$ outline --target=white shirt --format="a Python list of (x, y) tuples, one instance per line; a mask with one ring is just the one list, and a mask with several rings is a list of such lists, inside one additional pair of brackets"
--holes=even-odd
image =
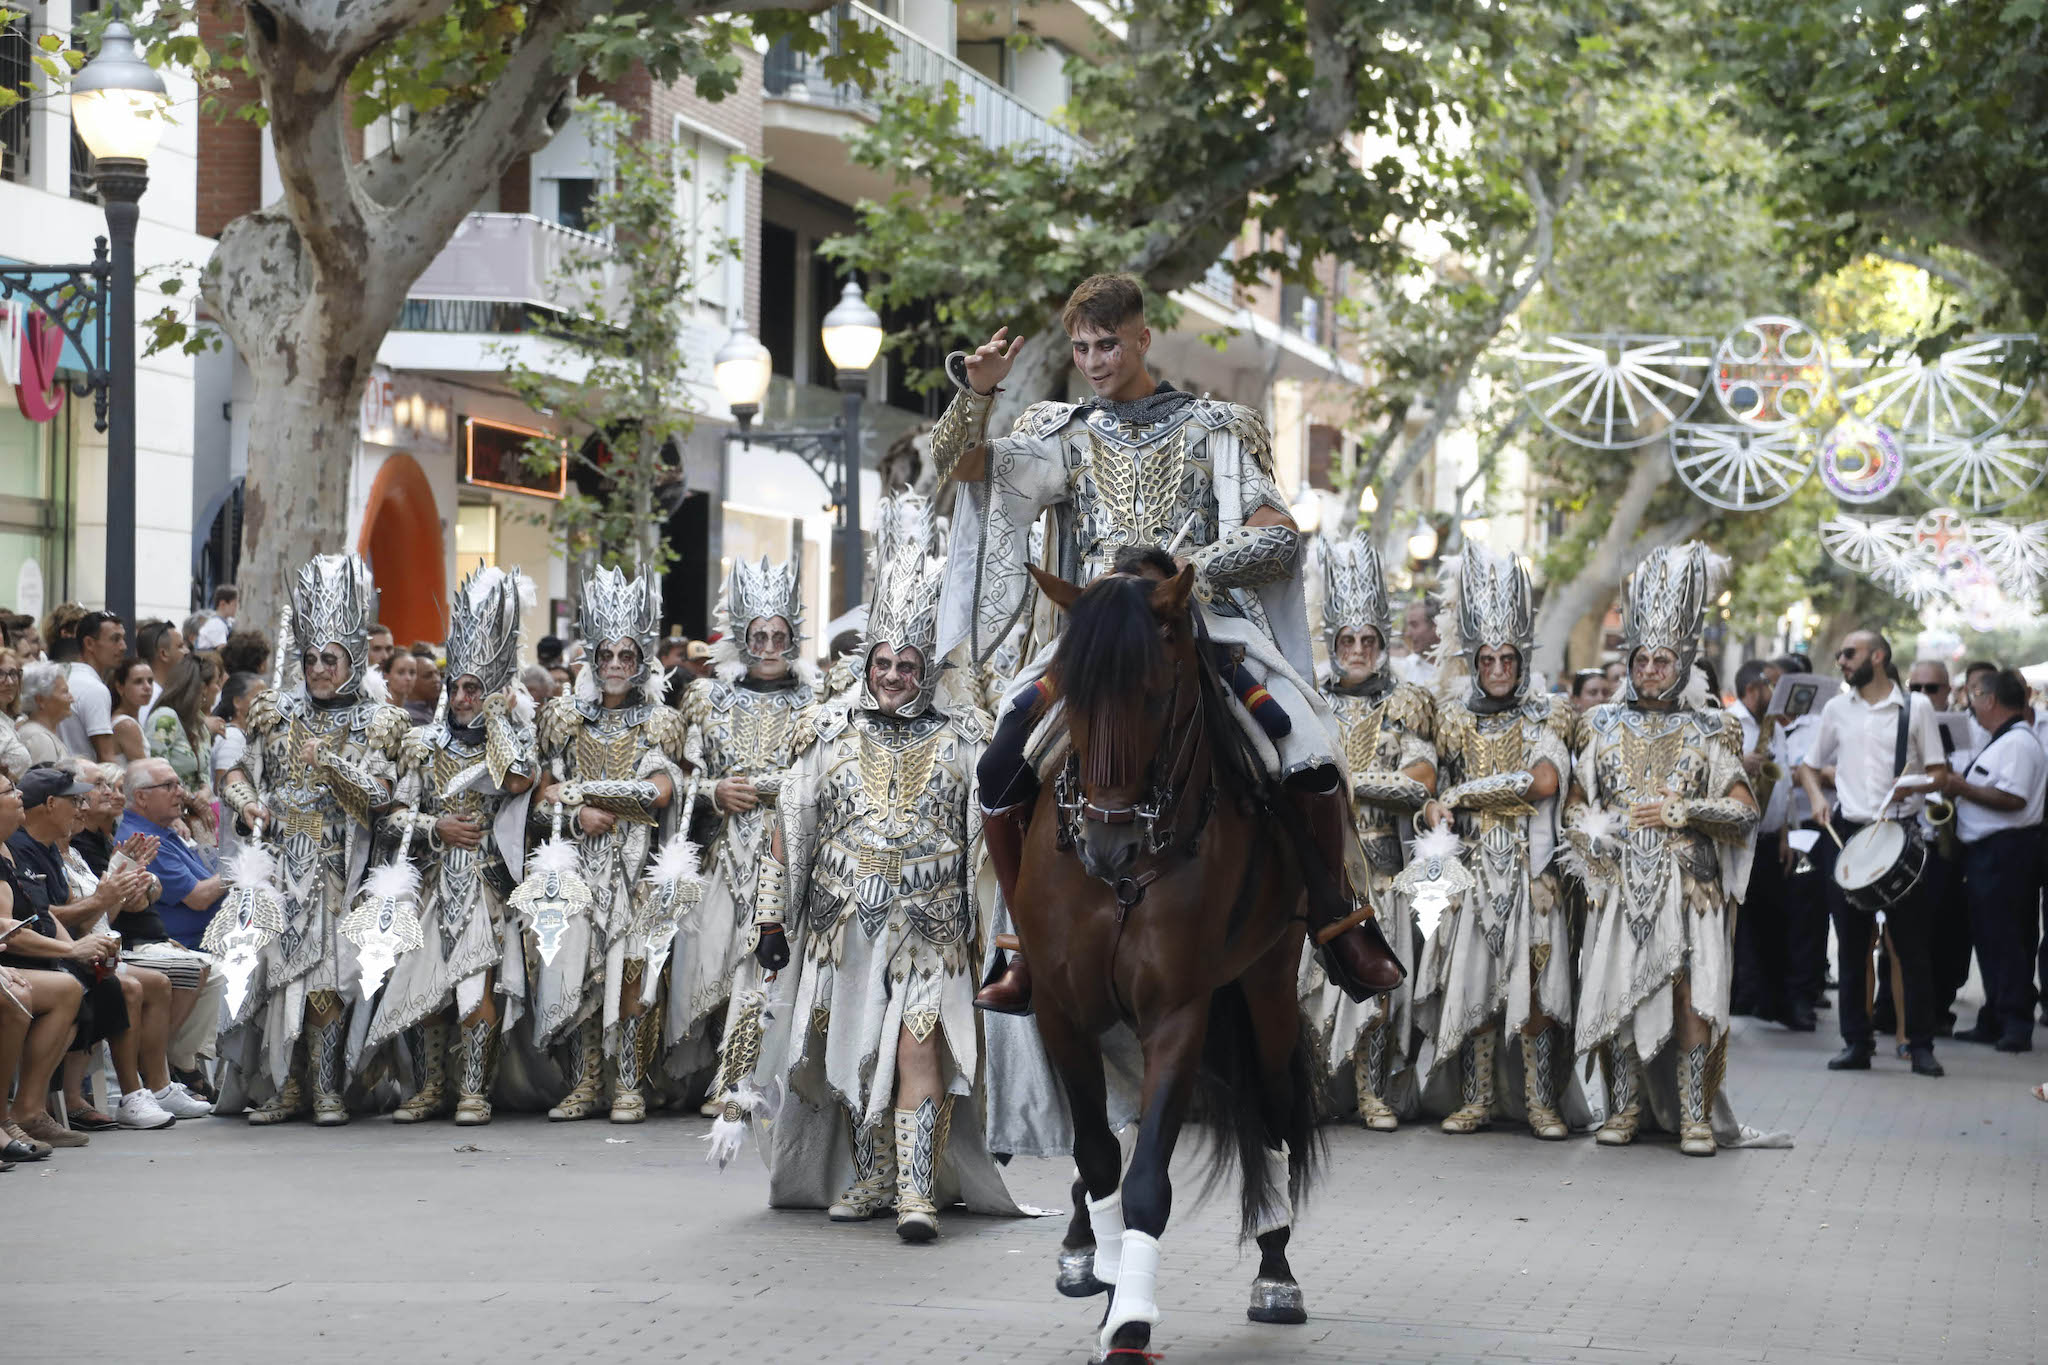
[(1796, 778), (1797, 767), (1805, 762), (1818, 726), (1818, 717), (1811, 713), (1794, 718), (1789, 724), (1781, 725), (1778, 732), (1785, 756), (1783, 760), (1788, 777), (1785, 785), (1788, 789), (1787, 823), (1801, 827), (1812, 819), (1811, 803), (1802, 784)]
[(95, 670), (82, 661), (72, 661), (68, 666), (67, 682), (73, 697), (72, 714), (60, 723), (59, 733), (70, 753), (77, 757), (97, 761), (98, 756), (91, 741), (93, 736), (112, 735), (112, 697), (110, 691)]
[(1963, 844), (1970, 844), (2001, 830), (2038, 826), (2043, 820), (2044, 798), (2048, 798), (2048, 758), (2033, 730), (2022, 721), (1980, 749), (1963, 774), (1966, 781), (2025, 798), (2026, 803), (2020, 810), (1998, 811), (1964, 797), (1957, 797), (1956, 831)]
[[(1769, 759), (1785, 769), (1788, 779), (1779, 781), (1773, 788), (1761, 819), (1760, 830), (1766, 833), (1774, 833), (1784, 828), (1790, 804), (1791, 790), (1796, 784), (1789, 780), (1791, 766), (1785, 757), (1785, 735), (1781, 727), (1774, 731), (1768, 750)], [(1754, 753), (1761, 728), (1759, 721), (1749, 713), (1746, 707), (1738, 700), (1731, 710), (1739, 719), (1742, 729), (1742, 745), (1744, 754)], [(1757, 780), (1751, 779), (1753, 790)]]
[(233, 628), (233, 620), (216, 614), (210, 616), (202, 625), (197, 633), (194, 648), (198, 650), (217, 649), (225, 644)]
[(1832, 698), (1823, 709), (1806, 764), (1816, 769), (1835, 767), (1835, 799), (1845, 819), (1864, 825), (1892, 813), (1909, 818), (1917, 816), (1924, 800), (1919, 793), (1885, 804), (1898, 773), (1894, 768), (1900, 707), (1910, 706), (1904, 774), (1923, 774), (1930, 763), (1945, 764), (1931, 700), (1894, 684), (1886, 696), (1874, 706), (1852, 690)]

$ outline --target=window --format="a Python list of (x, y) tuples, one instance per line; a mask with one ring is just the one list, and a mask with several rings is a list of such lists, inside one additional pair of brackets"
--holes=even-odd
[(677, 161), (677, 216), (691, 236), (691, 276), (698, 302), (708, 308), (728, 312), (737, 302), (740, 289), (739, 262), (745, 223), (746, 195), (744, 168), (734, 162), (731, 144), (678, 123), (675, 141)]
[(555, 220), (563, 226), (580, 231), (587, 231), (590, 207), (596, 192), (596, 181), (591, 178), (566, 178), (553, 181), (556, 191), (556, 207)]
[[(31, 101), (24, 99), (0, 113), (0, 178), (17, 182), (26, 182), (30, 171)], [(0, 86), (19, 93), (31, 85), (35, 73), (31, 61), (32, 37), (26, 18), (17, 18), (0, 29)]]
[(476, 569), (497, 565), (498, 508), (488, 503), (458, 505), (456, 523), (456, 582), (460, 582)]

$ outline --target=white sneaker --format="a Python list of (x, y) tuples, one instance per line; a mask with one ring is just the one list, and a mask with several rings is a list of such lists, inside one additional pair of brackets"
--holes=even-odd
[(159, 1106), (178, 1119), (185, 1119), (206, 1116), (212, 1114), (212, 1104), (192, 1094), (186, 1086), (174, 1081), (164, 1089), (154, 1093), (154, 1097)]
[(146, 1089), (139, 1089), (122, 1096), (115, 1116), (119, 1126), (125, 1129), (150, 1130), (167, 1126), (175, 1122), (175, 1116), (160, 1105), (153, 1093)]

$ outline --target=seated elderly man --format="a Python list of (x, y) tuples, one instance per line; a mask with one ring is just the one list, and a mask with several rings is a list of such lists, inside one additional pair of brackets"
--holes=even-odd
[[(22, 824), (8, 840), (16, 885), (39, 915), (37, 924), (11, 941), (18, 956), (56, 962), (92, 978), (73, 1051), (87, 1051), (98, 1040), (109, 1044), (122, 1094), (111, 1122), (122, 1128), (153, 1129), (168, 1126), (182, 1113), (193, 1117), (211, 1109), (170, 1080), (165, 1052), (170, 1018), (170, 981), (159, 972), (120, 965), (118, 936), (90, 929), (102, 916), (124, 907), (140, 884), (140, 868), (112, 874), (88, 894), (75, 894), (63, 850), (77, 822), (79, 801), (93, 790), (56, 766), (40, 765), (26, 772), (21, 784)], [(49, 1142), (53, 1139), (24, 1122), (31, 1134)], [(76, 954), (90, 944), (83, 965)]]
[[(209, 872), (194, 849), (169, 829), (181, 809), (183, 786), (167, 759), (153, 758), (130, 764), (123, 782), (126, 805), (111, 836), (114, 846), (129, 853), (152, 874), (152, 894), (146, 902), (115, 917), (112, 926), (122, 939), (123, 962), (164, 973), (173, 986), (169, 1064), (177, 1084), (210, 1099), (212, 1092), (200, 1070), (200, 1060), (214, 1058), (227, 979), (213, 968), (213, 959), (196, 948), (214, 909), (226, 892), (225, 881)], [(119, 811), (122, 797), (112, 797), (114, 808)]]
[[(85, 991), (81, 977), (61, 968), (66, 960), (84, 964), (105, 953), (107, 944), (62, 942), (63, 953), (23, 951), (24, 940), (56, 941), (61, 928), (45, 909), (39, 912), (18, 881), (9, 839), (21, 827), (24, 811), (20, 790), (4, 775), (0, 775), (0, 990), (6, 997), (0, 1008), (0, 1082), (5, 1160), (42, 1159), (55, 1146), (82, 1146), (88, 1140), (57, 1125), (46, 1110), (47, 1095), (66, 1048), (80, 1030), (79, 1015)], [(12, 1104), (4, 1102), (9, 1082), (15, 1082)]]

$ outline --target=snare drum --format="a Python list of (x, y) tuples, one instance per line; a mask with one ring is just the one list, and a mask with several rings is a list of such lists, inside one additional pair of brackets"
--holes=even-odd
[(1834, 878), (1851, 906), (1872, 913), (1894, 909), (1908, 896), (1924, 874), (1928, 858), (1926, 843), (1915, 826), (1901, 821), (1886, 820), (1873, 823), (1853, 835), (1842, 848), (1835, 865)]

